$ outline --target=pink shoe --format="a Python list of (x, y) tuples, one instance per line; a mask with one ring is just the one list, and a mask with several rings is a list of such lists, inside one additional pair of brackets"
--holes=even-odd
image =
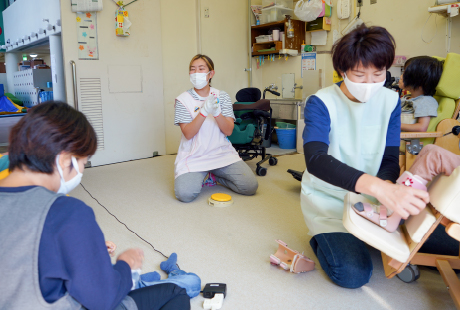
[(297, 251), (291, 249), (287, 247), (287, 244), (280, 240), (276, 240), (279, 245), (278, 249), (276, 253), (270, 255), (270, 264), (279, 266), (285, 270), (290, 272), (297, 273), (306, 272), (314, 269), (315, 263), (310, 259)]
[[(372, 204), (359, 202), (352, 206), (355, 212), (359, 215), (367, 219), (377, 225), (383, 228), (390, 233), (394, 232), (403, 221), (401, 217), (395, 213), (388, 217), (387, 216), (387, 209), (384, 205), (380, 205), (380, 214), (374, 211), (375, 206), (370, 205)], [(398, 179), (396, 183), (406, 186), (427, 191), (426, 185), (427, 181), (418, 176), (411, 173), (406, 170)]]

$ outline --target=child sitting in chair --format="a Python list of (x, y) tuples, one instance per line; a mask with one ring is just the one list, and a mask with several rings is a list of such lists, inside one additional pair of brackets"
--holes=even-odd
[[(405, 171), (396, 182), (404, 186), (407, 186), (426, 191), (426, 184), (432, 180), (437, 175), (442, 173), (448, 176), (460, 165), (460, 156), (435, 145), (426, 145), (417, 157), (409, 171)], [(394, 232), (400, 224), (402, 218), (391, 210), (382, 205), (378, 206), (360, 202), (352, 206), (356, 213), (380, 226), (389, 232)]]
[(406, 61), (404, 71), (399, 80), (399, 87), (410, 92), (410, 97), (402, 98), (401, 131), (418, 132), (426, 132), (431, 118), (437, 116), (438, 103), (433, 97), (436, 91), (436, 86), (438, 85), (443, 69), (443, 62), (428, 56), (417, 56)]

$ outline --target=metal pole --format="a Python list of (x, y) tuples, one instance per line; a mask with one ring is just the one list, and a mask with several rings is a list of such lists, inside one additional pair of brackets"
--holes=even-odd
[(77, 82), (76, 71), (76, 63), (72, 60), (71, 59), (70, 63), (72, 67), (72, 75), (73, 83), (74, 101), (74, 108), (77, 110), (79, 110), (78, 101)]

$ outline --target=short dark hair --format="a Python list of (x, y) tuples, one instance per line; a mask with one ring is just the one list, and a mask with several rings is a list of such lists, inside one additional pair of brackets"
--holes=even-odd
[(393, 37), (385, 28), (376, 26), (368, 27), (362, 23), (359, 27), (347, 34), (332, 46), (332, 57), (334, 69), (340, 74), (355, 68), (361, 64), (365, 67), (372, 65), (379, 69), (389, 69), (393, 63), (395, 56), (395, 41)]
[(414, 90), (421, 87), (425, 96), (431, 96), (435, 95), (437, 86), (441, 77), (443, 70), (443, 66), (444, 62), (437, 59), (433, 57), (427, 56), (419, 56), (408, 59), (405, 64), (405, 69), (403, 75), (403, 82), (405, 87), (410, 87)]
[(85, 115), (63, 102), (51, 101), (38, 105), (29, 110), (27, 114), (11, 129), (8, 148), (10, 161), (9, 170), (12, 171), (16, 168), (23, 170), (24, 166), (32, 171), (50, 174), (54, 171), (56, 157), (62, 150), (78, 157), (83, 157), (92, 155), (96, 152), (97, 146), (97, 138), (94, 130)]

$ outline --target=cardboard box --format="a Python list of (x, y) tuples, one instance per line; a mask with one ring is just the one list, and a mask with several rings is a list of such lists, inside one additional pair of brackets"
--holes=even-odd
[(34, 58), (36, 59), (32, 59), (30, 62), (30, 65), (32, 69), (35, 65), (38, 65), (45, 64), (43, 59)]

